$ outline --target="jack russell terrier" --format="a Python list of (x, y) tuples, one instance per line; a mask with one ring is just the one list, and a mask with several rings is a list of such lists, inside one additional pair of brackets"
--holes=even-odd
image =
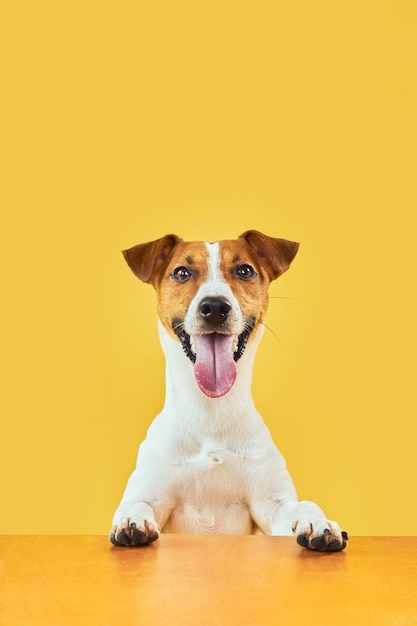
[(166, 400), (161, 413), (155, 418), (139, 451), (136, 468), (131, 475), (113, 521), (109, 539), (117, 546), (134, 546), (155, 541), (162, 532), (193, 533), (293, 535), (301, 546), (322, 551), (340, 551), (346, 547), (348, 536), (336, 522), (328, 521), (320, 506), (308, 501), (298, 501), (295, 489), (285, 463), (251, 397), (251, 379), (255, 353), (263, 332), (263, 323), (267, 308), (269, 283), (288, 269), (298, 250), (298, 243), (267, 236), (255, 230), (248, 230), (234, 240), (225, 240), (214, 243), (186, 242), (175, 235), (167, 235), (155, 241), (138, 245), (123, 252), (129, 267), (140, 280), (153, 286), (156, 290), (160, 338), (166, 360)]

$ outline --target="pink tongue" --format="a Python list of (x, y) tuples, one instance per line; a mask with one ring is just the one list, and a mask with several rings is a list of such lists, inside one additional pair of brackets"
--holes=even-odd
[(237, 375), (237, 367), (233, 357), (233, 336), (212, 333), (200, 336), (194, 336), (193, 340), (195, 344), (196, 354), (196, 359), (194, 369), (194, 373), (196, 381), (201, 391), (210, 397), (217, 398), (222, 396), (228, 392), (234, 383)]

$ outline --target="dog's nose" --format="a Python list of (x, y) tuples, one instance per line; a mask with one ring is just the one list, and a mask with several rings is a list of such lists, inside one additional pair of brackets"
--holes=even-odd
[(199, 311), (202, 318), (209, 324), (214, 326), (222, 324), (230, 314), (232, 310), (231, 304), (225, 298), (211, 297), (207, 297), (201, 301)]

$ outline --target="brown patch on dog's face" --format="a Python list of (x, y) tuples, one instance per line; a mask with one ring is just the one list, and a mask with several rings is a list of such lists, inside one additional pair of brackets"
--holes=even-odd
[(268, 274), (252, 249), (242, 238), (237, 240), (224, 240), (219, 243), (221, 257), (220, 268), (224, 278), (228, 283), (240, 306), (244, 318), (253, 320), (254, 328), (263, 321), (268, 307), (268, 289), (270, 282)]
[(159, 317), (165, 328), (172, 337), (178, 339), (173, 328), (173, 324), (183, 322), (189, 306), (202, 283), (206, 280), (208, 273), (208, 253), (206, 245), (202, 242), (185, 243), (181, 241), (175, 247), (171, 258), (158, 285), (158, 292), (157, 308)]

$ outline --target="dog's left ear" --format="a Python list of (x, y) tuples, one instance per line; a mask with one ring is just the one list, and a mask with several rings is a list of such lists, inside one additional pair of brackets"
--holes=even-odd
[(300, 244), (298, 243), (283, 239), (269, 237), (258, 231), (254, 230), (248, 230), (238, 237), (245, 240), (248, 244), (255, 252), (257, 256), (263, 263), (269, 276), (270, 280), (274, 280), (288, 269), (297, 252)]
[(130, 268), (133, 272), (141, 281), (155, 285), (164, 268), (168, 263), (174, 248), (182, 239), (176, 235), (171, 234), (154, 241), (137, 245), (122, 252)]

